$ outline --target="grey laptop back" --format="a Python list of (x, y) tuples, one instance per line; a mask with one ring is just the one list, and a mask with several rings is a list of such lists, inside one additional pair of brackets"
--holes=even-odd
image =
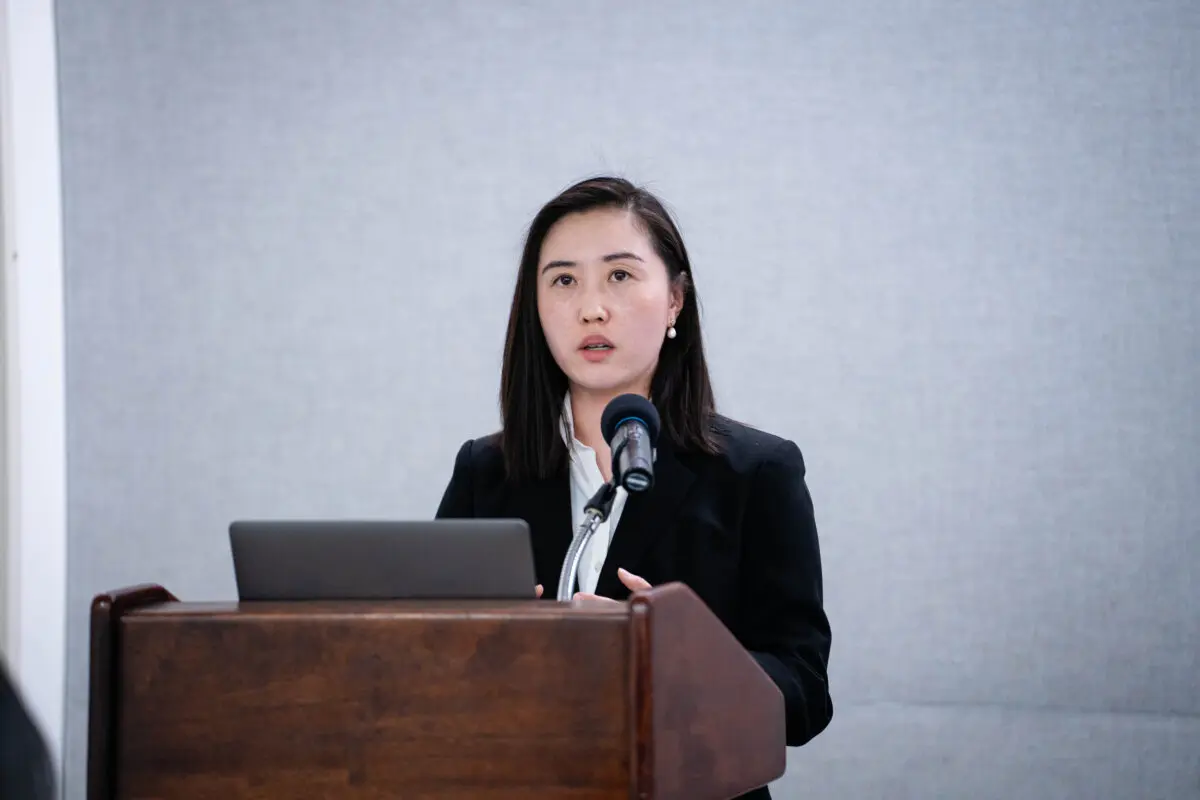
[(523, 519), (446, 519), (429, 521), (268, 521), (236, 521), (230, 525), (230, 539), (239, 600), (459, 599), (466, 598), (506, 599), (534, 597), (535, 577), (529, 527)]

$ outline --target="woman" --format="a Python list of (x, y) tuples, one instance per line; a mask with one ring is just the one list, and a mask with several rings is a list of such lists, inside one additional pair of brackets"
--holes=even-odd
[(629, 497), (620, 489), (608, 520), (596, 531), (581, 561), (579, 588), (582, 595), (622, 601), (634, 590), (670, 581), (684, 581), (744, 645), (780, 689), (785, 699), (787, 745), (803, 745), (827, 726), (833, 712), (825, 675), (831, 634), (822, 603), (822, 578), (817, 533), (801, 453), (795, 444), (717, 415), (705, 359), (692, 271), (682, 237), (656, 197), (620, 178), (595, 178), (572, 186), (541, 209), (529, 228), (511, 307), (501, 380), (502, 431), (462, 445), (438, 517), (518, 517), (530, 524), (539, 594), (555, 598), (562, 561), (589, 499), (611, 475), (611, 453), (601, 433), (601, 414), (610, 400), (621, 393), (639, 393), (654, 402), (662, 421), (652, 490)]

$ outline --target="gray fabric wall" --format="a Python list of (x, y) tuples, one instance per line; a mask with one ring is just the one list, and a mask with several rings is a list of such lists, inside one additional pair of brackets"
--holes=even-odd
[(719, 400), (726, 413), (796, 440), (806, 455), (824, 548), (836, 715), (829, 731), (791, 755), (780, 798), (1196, 798), (1200, 793), (1200, 423), (1200, 8), (1193, 2), (754, 2), (196, 2), (59, 0), (68, 359), (69, 579), (68, 794), (82, 797), (86, 745), (86, 608), (94, 592), (137, 582), (159, 581), (187, 600), (235, 596), (225, 525), (242, 516), (431, 516), (461, 440), (495, 429), (500, 348), (522, 231), (539, 205), (572, 180), (617, 170), (660, 191), (678, 213), (694, 260)]
[[(9, 598), (10, 592), (9, 569), (10, 548), (9, 544), (10, 532), (9, 516), (12, 493), (9, 481), (9, 434), (7, 423), (0, 426), (0, 479), (4, 488), (0, 491), (2, 513), (0, 513), (0, 657), (7, 656), (9, 649)], [(9, 271), (5, 268), (0, 274), (0, 316), (3, 321), (0, 330), (0, 351), (4, 354), (0, 359), (0, 418), (7, 420), (9, 413), (9, 355), (13, 350), (8, 338), (11, 334), (8, 320), (9, 298), (11, 294)], [(0, 190), (0, 252), (7, 261), (9, 251), (5, 236), (9, 227), (8, 216), (11, 210), (5, 206), (5, 191)], [(0, 157), (0, 186), (5, 186), (9, 177), (5, 172), (6, 166), (4, 157)], [(2, 117), (8, 110), (0, 107), (0, 125), (8, 126), (10, 122)]]

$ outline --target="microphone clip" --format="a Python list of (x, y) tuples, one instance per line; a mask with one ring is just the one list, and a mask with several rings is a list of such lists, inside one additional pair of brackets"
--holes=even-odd
[(617, 487), (615, 483), (616, 475), (614, 480), (604, 483), (600, 488), (588, 501), (584, 508), (585, 513), (595, 513), (599, 522), (605, 521), (611, 512), (617, 493)]

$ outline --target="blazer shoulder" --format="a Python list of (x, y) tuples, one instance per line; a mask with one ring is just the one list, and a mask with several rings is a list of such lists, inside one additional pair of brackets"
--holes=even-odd
[(480, 497), (503, 479), (504, 471), (503, 457), (498, 443), (499, 437), (495, 435), (466, 440), (459, 448), (454, 460), (453, 470), (435, 514), (437, 518), (475, 517), (479, 513)]
[(719, 457), (731, 471), (740, 474), (755, 473), (765, 464), (799, 468), (802, 474), (804, 470), (802, 453), (794, 441), (727, 417), (719, 416), (714, 419), (713, 428), (721, 449)]
[(472, 475), (485, 479), (502, 479), (505, 472), (503, 454), (500, 444), (500, 432), (495, 432), (485, 436), (467, 440), (462, 446), (458, 455), (456, 468), (464, 467), (469, 469)]

